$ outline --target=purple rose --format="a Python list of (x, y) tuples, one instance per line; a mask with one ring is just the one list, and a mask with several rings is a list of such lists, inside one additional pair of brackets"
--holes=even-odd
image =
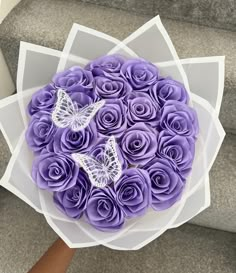
[(142, 59), (133, 59), (126, 61), (123, 65), (121, 69), (121, 74), (130, 84), (133, 88), (135, 90), (149, 91), (148, 90), (148, 88), (157, 81), (159, 76), (159, 72), (156, 66)]
[(179, 101), (184, 103), (187, 104), (189, 100), (189, 97), (187, 92), (183, 84), (170, 78), (163, 78), (150, 87), (149, 92), (149, 93), (153, 100), (157, 102), (161, 107), (165, 104), (166, 101), (171, 100)]
[[(91, 150), (89, 152), (90, 156), (101, 162), (104, 162), (104, 158), (105, 146), (107, 142), (107, 139), (103, 138), (102, 137), (99, 141), (95, 146), (91, 147)], [(119, 145), (116, 145), (116, 150), (120, 164), (121, 164), (123, 169), (126, 169), (128, 166), (127, 162), (124, 157), (120, 149)]]
[(57, 73), (53, 78), (53, 83), (54, 81), (56, 87), (64, 89), (69, 92), (81, 92), (85, 91), (89, 92), (93, 87), (93, 76), (91, 72), (83, 69), (78, 66), (74, 66), (67, 70)]
[(54, 141), (52, 145), (51, 143), (48, 148), (49, 151), (53, 151), (57, 153), (63, 152), (62, 153), (70, 154), (78, 152), (84, 153), (88, 152), (97, 141), (97, 133), (96, 124), (92, 120), (89, 125), (85, 128), (84, 129), (77, 132), (73, 131), (69, 128), (64, 128), (58, 129), (58, 130), (54, 137)]
[(156, 128), (159, 122), (159, 105), (154, 102), (153, 102), (148, 94), (140, 92), (133, 92), (127, 99), (127, 105), (128, 111), (127, 115), (128, 125), (131, 126), (139, 122), (143, 122), (150, 125)]
[(184, 136), (170, 134), (168, 131), (163, 131), (159, 134), (158, 139), (158, 143), (157, 154), (159, 157), (168, 159), (172, 165), (174, 169), (174, 170), (178, 171), (181, 176), (184, 177), (190, 172), (192, 165), (194, 157), (195, 149), (195, 144), (193, 138), (189, 138)]
[(181, 102), (175, 101), (167, 101), (161, 110), (160, 128), (165, 129), (170, 133), (175, 134), (186, 136), (194, 137), (195, 138), (199, 131), (197, 115), (194, 109), (191, 108), (185, 104)]
[(124, 213), (118, 205), (116, 201), (116, 196), (114, 190), (110, 187), (106, 187), (104, 188), (94, 188), (91, 192), (90, 196), (85, 213), (90, 224), (99, 230), (104, 231), (115, 231), (121, 229), (124, 223)]
[(130, 218), (140, 216), (144, 214), (150, 206), (151, 202), (151, 182), (148, 173), (144, 170), (136, 168), (131, 168), (126, 170), (125, 170), (119, 180), (116, 182), (114, 187), (118, 204), (124, 212), (126, 217)]
[(112, 55), (103, 56), (99, 58), (94, 60), (85, 67), (85, 69), (90, 70), (93, 74), (95, 76), (112, 76), (116, 77), (120, 75), (120, 73), (121, 67), (125, 60), (123, 56), (116, 54)]
[(138, 123), (126, 130), (126, 131), (122, 137), (121, 140), (120, 145), (123, 152), (124, 156), (131, 165), (144, 165), (154, 157), (157, 149), (157, 131), (143, 123)]
[(144, 168), (148, 171), (151, 181), (152, 204), (153, 210), (164, 210), (170, 207), (180, 199), (185, 183), (185, 182), (173, 169), (171, 165), (168, 160), (159, 158), (155, 158), (149, 162)]
[(42, 151), (53, 139), (55, 134), (56, 134), (57, 128), (54, 124), (52, 120), (50, 115), (46, 112), (38, 112), (32, 116), (28, 127), (25, 135), (28, 146), (35, 152), (38, 153)]
[(123, 98), (128, 95), (132, 91), (132, 87), (128, 84), (128, 82), (121, 78), (114, 78), (100, 77), (96, 77), (95, 79), (95, 83), (94, 90), (97, 96), (103, 99), (114, 99)]
[(100, 109), (96, 115), (95, 120), (97, 127), (98, 132), (103, 136), (110, 136), (114, 135), (116, 137), (120, 137), (126, 129), (127, 127), (126, 112), (126, 108), (122, 101), (117, 99), (113, 99), (115, 100), (108, 100), (104, 106)]
[(76, 183), (79, 172), (79, 167), (75, 163), (70, 157), (63, 154), (47, 153), (43, 153), (36, 157), (33, 163), (32, 172), (32, 177), (34, 181), (40, 189), (45, 189), (49, 191), (64, 191), (74, 186)]
[(87, 206), (88, 197), (90, 193), (91, 185), (87, 175), (82, 171), (80, 169), (80, 171), (77, 178), (76, 183), (74, 186), (62, 192), (55, 192), (54, 195), (54, 201), (58, 208), (64, 213), (68, 216), (72, 218), (79, 219), (82, 215)]
[(78, 108), (81, 108), (85, 106), (93, 103), (93, 98), (89, 95), (83, 92), (72, 92), (74, 93), (70, 93), (70, 97), (73, 102), (77, 102), (76, 103), (78, 106)]
[(54, 84), (48, 84), (48, 85), (39, 90), (33, 94), (30, 102), (28, 105), (28, 112), (31, 116), (32, 115), (40, 111), (49, 112), (51, 112), (53, 108), (56, 101), (56, 88), (52, 85)]

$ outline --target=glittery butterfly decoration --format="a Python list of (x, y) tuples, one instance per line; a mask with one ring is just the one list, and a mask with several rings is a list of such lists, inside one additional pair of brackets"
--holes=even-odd
[(76, 102), (73, 102), (68, 94), (62, 89), (58, 89), (57, 94), (57, 100), (55, 108), (52, 114), (52, 119), (53, 121), (56, 125), (57, 126), (61, 128), (65, 128), (70, 127), (73, 131), (77, 132), (87, 127), (92, 119), (100, 108), (105, 104), (105, 100), (102, 100), (92, 104), (79, 108)]
[(92, 184), (97, 187), (105, 187), (111, 181), (115, 183), (120, 177), (122, 173), (122, 169), (121, 164), (119, 161), (116, 149), (116, 142), (114, 136), (111, 136), (106, 143), (103, 155), (101, 157), (101, 162), (90, 156), (85, 154), (77, 153), (72, 154), (72, 157), (76, 163), (78, 163), (87, 173)]

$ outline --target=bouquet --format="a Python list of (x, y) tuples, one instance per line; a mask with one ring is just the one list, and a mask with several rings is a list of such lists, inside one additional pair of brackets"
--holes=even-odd
[(210, 205), (209, 179), (208, 174), (218, 152), (224, 137), (224, 132), (218, 118), (223, 91), (223, 57), (217, 57), (179, 60), (172, 44), (159, 18), (157, 16), (121, 42), (107, 35), (79, 25), (74, 24), (62, 52), (21, 42), (17, 82), (17, 94), (0, 101), (0, 114), (1, 129), (12, 153), (12, 155), (1, 184), (44, 215), (49, 224), (70, 247), (84, 247), (100, 244), (117, 249), (139, 249), (169, 229), (181, 225)]

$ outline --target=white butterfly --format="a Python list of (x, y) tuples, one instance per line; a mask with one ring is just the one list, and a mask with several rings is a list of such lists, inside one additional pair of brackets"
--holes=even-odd
[(116, 142), (114, 136), (111, 136), (108, 140), (105, 146), (104, 153), (102, 156), (102, 162), (99, 161), (85, 154), (76, 153), (71, 155), (76, 163), (78, 163), (87, 173), (92, 184), (97, 187), (104, 187), (108, 184), (110, 180), (116, 182), (120, 177), (122, 173), (121, 162), (120, 164), (116, 150)]
[(63, 128), (70, 127), (72, 130), (76, 132), (81, 130), (88, 126), (91, 120), (95, 115), (100, 108), (105, 104), (105, 100), (102, 100), (92, 104), (86, 106), (79, 109), (77, 103), (72, 101), (68, 94), (62, 89), (57, 90), (57, 97), (58, 97), (55, 108), (52, 114), (52, 119), (53, 121), (58, 127)]

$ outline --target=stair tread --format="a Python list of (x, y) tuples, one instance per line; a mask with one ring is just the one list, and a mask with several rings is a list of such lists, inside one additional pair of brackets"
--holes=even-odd
[(209, 227), (236, 232), (236, 182), (236, 135), (231, 134), (227, 134), (214, 164), (210, 172), (210, 179), (211, 201), (211, 206), (190, 221), (193, 223)]
[[(235, 31), (236, 27), (236, 20), (235, 22), (236, 14), (236, 1), (227, 0), (221, 1), (223, 0), (197, 0), (199, 1), (191, 0), (184, 1), (160, 0), (153, 0), (154, 4), (155, 12), (160, 12), (160, 14), (168, 18), (177, 19), (209, 26), (228, 29)], [(87, 1), (92, 1), (90, 0), (84, 0)]]
[[(203, 273), (207, 272), (224, 273), (234, 273), (236, 268), (235, 252), (236, 238), (235, 234), (187, 224), (179, 228), (170, 230), (165, 233), (159, 238), (155, 240), (141, 250), (135, 252), (119, 251), (112, 250), (101, 246), (89, 248), (78, 249), (75, 257), (69, 269), (68, 273), (87, 272), (91, 273), (100, 272), (124, 272), (133, 273), (139, 272), (178, 273)], [(36, 212), (20, 200), (4, 190), (0, 188), (0, 212), (1, 218), (0, 231), (0, 272), (7, 273), (19, 273), (28, 272), (29, 268), (33, 265), (52, 243), (56, 238), (55, 234), (46, 222), (43, 216)]]
[(195, 23), (200, 25), (204, 25), (224, 29), (228, 29), (234, 31), (236, 30), (236, 2), (231, 0), (213, 0), (215, 1), (209, 0), (174, 0), (145, 0), (141, 1), (137, 0), (130, 1), (124, 0), (80, 0), (83, 2), (91, 3), (104, 6), (117, 8), (134, 12), (141, 14), (148, 14), (154, 16), (158, 14), (166, 18), (174, 19), (189, 22)]

